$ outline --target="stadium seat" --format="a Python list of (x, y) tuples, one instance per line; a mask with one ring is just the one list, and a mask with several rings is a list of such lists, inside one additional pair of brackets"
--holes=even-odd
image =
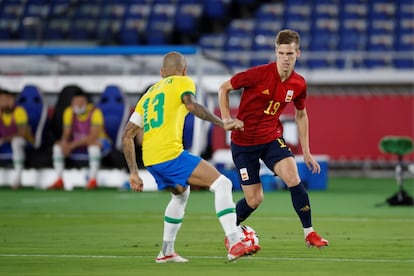
[(167, 44), (171, 42), (172, 35), (174, 22), (176, 14), (176, 6), (173, 4), (162, 4), (154, 4), (149, 15), (145, 33), (146, 34), (145, 39), (146, 43), (151, 45), (160, 44)]
[(314, 3), (313, 16), (314, 18), (323, 19), (337, 19), (339, 14), (339, 10), (340, 6), (338, 5), (338, 1), (334, 0), (330, 0), (322, 1), (320, 0)]
[(340, 28), (340, 35), (338, 47), (338, 50), (345, 51), (349, 51), (366, 50), (367, 38), (367, 24), (366, 20), (360, 19), (347, 19), (343, 20)]
[(121, 136), (129, 115), (130, 109), (125, 96), (119, 87), (114, 85), (110, 85), (105, 88), (97, 104), (97, 105), (102, 111), (104, 117), (105, 125), (105, 129), (107, 133), (110, 137), (113, 143), (113, 147), (119, 150), (121, 150), (122, 145)]
[(262, 21), (260, 20), (267, 21), (278, 21), (283, 20), (283, 16), (285, 8), (284, 4), (278, 3), (265, 3), (267, 4), (262, 4), (257, 10), (255, 14), (255, 19), (258, 21)]
[(202, 5), (194, 3), (185, 3), (179, 5), (177, 10), (177, 14), (175, 18), (175, 27), (178, 32), (183, 33), (187, 35), (197, 34), (199, 32), (202, 12)]
[(200, 36), (199, 43), (198, 43), (203, 50), (222, 50), (223, 47), (225, 42), (226, 38), (225, 34), (204, 34)]
[(337, 19), (316, 19), (312, 28), (313, 38), (311, 41), (310, 48), (312, 51), (333, 51), (337, 50), (338, 41), (339, 39), (338, 35), (339, 23)]
[(24, 107), (27, 112), (30, 126), (35, 139), (34, 144), (34, 148), (37, 149), (42, 145), (42, 141), (44, 128), (47, 118), (48, 109), (48, 105), (41, 92), (36, 86), (32, 85), (26, 85), (18, 96), (16, 103), (19, 105)]
[(226, 51), (236, 51), (243, 50), (247, 51), (251, 49), (252, 43), (252, 37), (248, 35), (242, 35), (238, 34), (234, 35), (230, 33), (227, 37), (225, 44), (223, 49)]
[(273, 51), (267, 50), (260, 50), (258, 51), (254, 51), (250, 59), (250, 66), (255, 66), (263, 64), (266, 64), (275, 60), (275, 56)]
[(123, 25), (120, 30), (119, 39), (121, 44), (126, 45), (133, 45), (140, 44), (142, 39), (141, 40), (141, 35), (144, 31), (145, 25), (146, 24), (144, 19), (129, 18), (124, 21)]
[(252, 19), (233, 19), (228, 25), (226, 31), (228, 35), (244, 35), (249, 36), (252, 34), (255, 27), (256, 21)]
[(210, 0), (208, 1), (204, 1), (204, 12), (207, 17), (208, 18), (212, 20), (222, 20), (228, 16), (229, 2), (230, 1), (222, 0)]
[(2, 18), (0, 15), (0, 40), (9, 40), (13, 38), (16, 29), (17, 29), (19, 22), (16, 18)]
[(71, 24), (70, 30), (68, 35), (71, 40), (95, 40), (96, 38), (97, 19), (84, 18), (74, 18)]

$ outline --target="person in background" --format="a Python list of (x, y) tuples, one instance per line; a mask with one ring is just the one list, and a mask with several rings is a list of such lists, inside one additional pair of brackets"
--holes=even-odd
[[(287, 104), (293, 103), (296, 109), (295, 119), (298, 129), (299, 140), (301, 145), (305, 163), (312, 173), (320, 173), (320, 166), (311, 154), (309, 143), (309, 124), (305, 103), (307, 91), (305, 79), (294, 71), (296, 60), (300, 55), (300, 38), (297, 32), (287, 29), (279, 32), (275, 39), (275, 48), (276, 62), (250, 68), (245, 71), (237, 73), (233, 77), (222, 84), (219, 89), (219, 105), (224, 125), (233, 125), (231, 136), (231, 151), (245, 197), (238, 201), (236, 207), (238, 225), (249, 217), (252, 212), (258, 208), (264, 198), (262, 185), (259, 174), (260, 166), (259, 159), (286, 183), (290, 192), (293, 206), (302, 224), (306, 243), (309, 246), (323, 247), (328, 245), (328, 241), (319, 236), (312, 227), (311, 212), (311, 207), (308, 194), (299, 176), (297, 166), (293, 154), (283, 139), (283, 128), (279, 118)], [(243, 88), (236, 118), (231, 118), (229, 103), (229, 92)]]
[(80, 153), (88, 155), (89, 167), (88, 183), (85, 189), (94, 189), (98, 187), (97, 178), (97, 174), (99, 170), (102, 156), (111, 149), (111, 142), (108, 136), (105, 132), (104, 125), (104, 118), (101, 110), (88, 101), (88, 96), (83, 90), (79, 89), (73, 96), (71, 101), (71, 105), (64, 110), (63, 117), (63, 126), (62, 137), (53, 145), (53, 165), (58, 177), (56, 181), (48, 189), (64, 189), (63, 173), (65, 162), (65, 158), (71, 158), (71, 155)]
[(15, 178), (12, 182), (12, 188), (19, 188), (21, 185), (21, 179), (26, 157), (26, 147), (33, 146), (34, 139), (28, 120), (28, 115), (25, 109), (21, 106), (16, 105), (15, 95), (8, 91), (0, 88), (0, 153), (9, 151), (11, 149), (14, 168)]
[[(202, 105), (196, 102), (195, 95), (196, 91), (194, 81), (187, 75), (187, 67), (185, 57), (177, 52), (170, 52), (164, 56), (162, 67), (160, 71), (161, 80), (149, 88), (138, 102), (134, 111), (130, 118), (123, 135), (123, 150), (130, 174), (130, 185), (132, 190), (142, 192), (144, 183), (139, 174), (135, 152), (135, 140), (138, 135), (138, 141), (142, 142), (143, 161), (148, 171), (154, 176), (159, 190), (168, 190), (171, 194), (171, 199), (165, 210), (164, 222), (163, 243), (161, 250), (156, 258), (156, 263), (179, 262), (188, 262), (188, 260), (182, 257), (175, 252), (174, 246), (177, 234), (182, 224), (186, 206), (190, 193), (190, 186), (196, 186), (208, 188), (215, 196), (215, 207), (217, 216), (229, 242), (229, 247), (227, 251), (227, 258), (231, 261), (259, 250), (260, 246), (254, 247), (241, 240), (242, 236), (236, 226), (236, 216), (232, 194), (232, 184), (230, 180), (218, 172), (216, 168), (200, 157), (194, 155), (183, 149), (183, 131), (185, 116), (190, 112), (202, 119), (223, 127), (223, 122)], [(228, 124), (229, 129), (232, 124)]]

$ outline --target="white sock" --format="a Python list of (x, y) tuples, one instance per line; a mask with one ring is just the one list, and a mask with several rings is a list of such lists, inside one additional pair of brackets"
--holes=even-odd
[(53, 166), (59, 178), (61, 178), (63, 174), (64, 166), (64, 156), (61, 147), (57, 144), (56, 143), (53, 147)]
[(304, 229), (304, 233), (305, 237), (306, 238), (308, 234), (314, 231), (313, 227), (309, 227), (307, 228), (302, 228)]
[(14, 167), (15, 173), (15, 177), (14, 184), (21, 184), (21, 176), (23, 171), (25, 159), (25, 150), (24, 148), (26, 143), (24, 139), (24, 138), (18, 136), (13, 138), (12, 139), (11, 143), (12, 151), (12, 156)]
[(222, 175), (216, 179), (210, 187), (210, 191), (215, 192), (215, 209), (220, 222), (223, 229), (230, 242), (230, 246), (236, 242), (240, 241), (241, 237), (241, 233), (237, 230), (236, 221), (236, 216), (235, 205), (233, 201), (232, 192), (232, 182), (228, 178)]
[(165, 213), (164, 221), (163, 242), (162, 251), (165, 256), (171, 255), (175, 252), (174, 247), (174, 243), (176, 239), (177, 234), (182, 224), (182, 222), (185, 212), (185, 210), (190, 193), (190, 188), (188, 187), (186, 191), (179, 195), (174, 195), (173, 193), (171, 199), (166, 208)]
[(89, 164), (89, 179), (94, 178), (96, 179), (97, 174), (100, 167), (101, 161), (101, 150), (99, 146), (93, 145), (92, 146), (88, 146)]

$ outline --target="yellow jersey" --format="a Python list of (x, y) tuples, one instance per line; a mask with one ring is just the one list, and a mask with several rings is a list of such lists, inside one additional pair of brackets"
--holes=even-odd
[(28, 116), (26, 111), (23, 107), (19, 106), (16, 106), (12, 113), (3, 113), (1, 114), (1, 118), (3, 122), (4, 125), (7, 126), (11, 125), (12, 121), (13, 119), (17, 126), (23, 125), (27, 125), (28, 123)]
[(182, 97), (189, 93), (195, 96), (195, 85), (193, 80), (187, 76), (171, 76), (161, 80), (149, 88), (136, 105), (135, 112), (139, 114), (142, 119), (143, 137), (142, 148), (144, 165), (148, 166), (168, 161), (177, 157), (183, 150), (183, 132), (185, 116), (189, 113), (182, 101)]
[(90, 126), (95, 126), (102, 127), (102, 130), (99, 136), (100, 139), (108, 138), (108, 136), (105, 131), (104, 122), (104, 117), (102, 111), (98, 108), (93, 105), (94, 104), (89, 103), (87, 106), (87, 110), (84, 114), (78, 115), (74, 114), (73, 110), (71, 106), (66, 107), (63, 113), (63, 126), (73, 128), (74, 118), (76, 115), (76, 119), (80, 122), (85, 122), (85, 123), (89, 120), (91, 120), (87, 123), (89, 124), (88, 130)]

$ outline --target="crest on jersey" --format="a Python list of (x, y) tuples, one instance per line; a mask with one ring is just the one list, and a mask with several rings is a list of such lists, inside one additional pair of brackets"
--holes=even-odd
[(288, 90), (286, 94), (285, 101), (286, 102), (291, 102), (293, 97), (294, 91), (292, 90)]
[(247, 168), (242, 168), (239, 170), (242, 181), (246, 181), (249, 180), (249, 176), (247, 170)]

